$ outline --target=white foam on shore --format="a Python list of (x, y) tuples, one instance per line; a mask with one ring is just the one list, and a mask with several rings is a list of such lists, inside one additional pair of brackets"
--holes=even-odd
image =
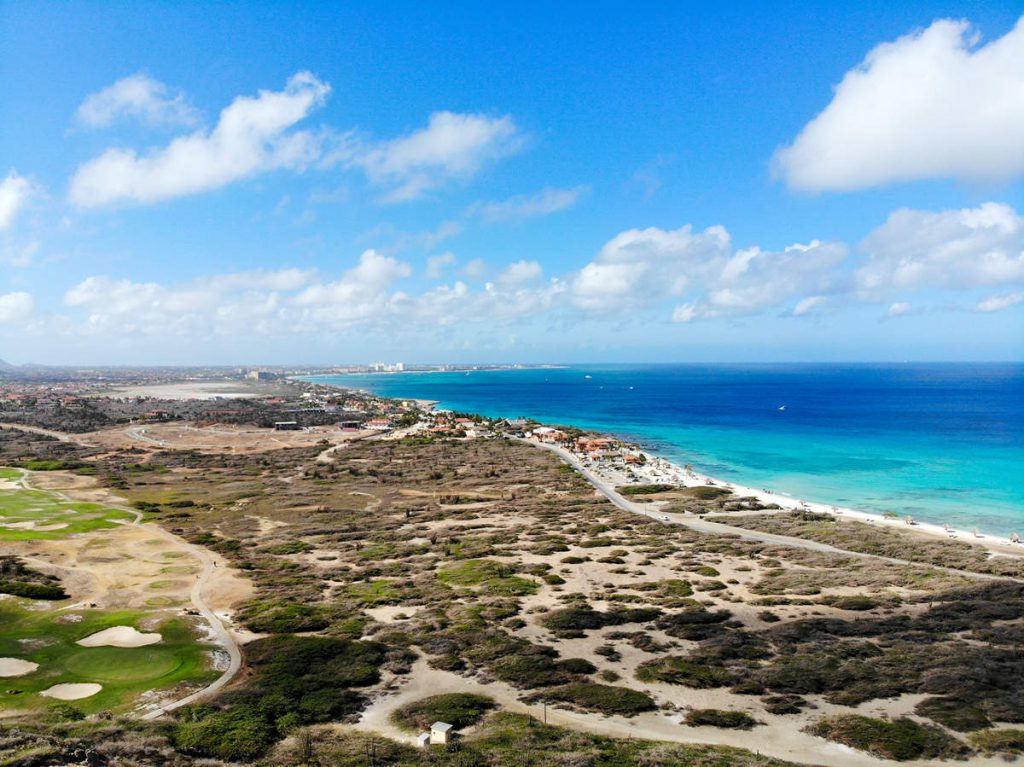
[[(641, 453), (647, 461), (643, 464), (630, 466), (629, 470), (640, 478), (640, 482), (630, 479), (621, 471), (600, 461), (592, 461), (558, 446), (555, 451), (562, 451), (583, 462), (587, 469), (611, 485), (654, 483), (675, 484), (688, 487), (710, 485), (728, 489), (740, 497), (754, 497), (763, 505), (774, 504), (787, 511), (803, 510), (866, 523), (883, 527), (902, 529), (934, 537), (1004, 549), (994, 553), (1008, 553), (1005, 549), (1015, 549), (1024, 554), (1024, 545), (1014, 543), (1007, 537), (972, 532), (936, 524), (915, 521), (911, 526), (904, 517), (888, 518), (884, 516), (829, 504), (800, 500), (781, 492), (752, 488), (686, 470), (674, 463), (646, 452)], [(633, 503), (644, 503), (641, 498), (630, 498)]]
[(130, 626), (116, 626), (101, 631), (77, 641), (76, 644), (85, 647), (111, 646), (125, 648), (133, 648), (151, 645), (163, 641), (160, 633), (143, 633)]
[(40, 695), (59, 700), (78, 700), (93, 696), (102, 690), (102, 685), (95, 683), (62, 683), (53, 686), (46, 690), (40, 692)]
[(39, 668), (39, 664), (21, 659), (8, 657), (0, 657), (0, 677), (5, 678), (22, 676), (32, 672)]

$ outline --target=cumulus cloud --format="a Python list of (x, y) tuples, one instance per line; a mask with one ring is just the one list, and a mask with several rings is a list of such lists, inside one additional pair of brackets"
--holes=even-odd
[[(678, 306), (673, 313), (673, 321), (684, 322), (721, 317), (746, 316), (779, 306), (804, 293), (832, 289), (836, 268), (845, 261), (849, 250), (841, 243), (815, 241), (808, 244), (793, 244), (779, 252), (767, 251), (754, 247), (736, 252), (708, 282), (702, 295), (695, 300)], [(805, 316), (825, 301), (824, 296), (816, 295), (800, 300), (790, 312), (791, 316)]]
[(1011, 293), (1003, 294), (988, 297), (978, 302), (975, 308), (976, 312), (987, 313), (996, 312), (1024, 303), (1024, 292), (1015, 292)]
[(5, 231), (11, 228), (17, 215), (22, 211), (33, 193), (33, 186), (31, 182), (12, 169), (0, 183), (0, 231)]
[(516, 220), (549, 215), (569, 208), (575, 205), (583, 195), (590, 191), (588, 186), (578, 186), (570, 189), (547, 188), (530, 195), (518, 195), (499, 202), (478, 203), (470, 210), (477, 215), (485, 222)]
[(485, 164), (518, 151), (523, 145), (523, 136), (510, 116), (495, 117), (479, 114), (462, 114), (443, 111), (431, 114), (426, 127), (395, 139), (379, 143), (357, 153), (351, 163), (363, 168), (372, 183), (389, 189), (383, 199), (387, 202), (401, 202), (414, 199), (453, 180), (467, 180), (475, 176)]
[(925, 29), (873, 48), (862, 63), (844, 76), (828, 106), (803, 129), (792, 144), (774, 156), (774, 169), (793, 188), (812, 191), (850, 190), (921, 179), (950, 178), (973, 182), (1003, 181), (1024, 175), (1024, 17), (1006, 35), (983, 46), (967, 21), (938, 20)]
[(667, 296), (680, 296), (694, 283), (699, 283), (723, 265), (730, 251), (731, 237), (723, 227), (715, 226), (696, 233), (689, 224), (678, 229), (668, 231), (657, 228), (633, 229), (622, 232), (605, 244), (594, 260), (582, 268), (572, 279), (572, 301), (577, 308), (594, 313), (611, 313), (642, 307)]
[(331, 88), (308, 72), (301, 72), (291, 77), (283, 91), (260, 91), (257, 97), (238, 97), (222, 111), (218, 122), (212, 131), (201, 130), (175, 139), (166, 147), (155, 149), (142, 156), (130, 149), (110, 149), (78, 168), (71, 182), (69, 197), (74, 205), (85, 208), (105, 206), (118, 203), (150, 203), (219, 188), (256, 174), (282, 168), (302, 170), (320, 156), (320, 136), (309, 132), (289, 130), (323, 103)]
[(497, 281), (502, 284), (509, 285), (518, 285), (530, 282), (536, 280), (543, 274), (543, 270), (538, 261), (532, 261), (521, 260), (508, 265), (499, 276)]
[(1005, 284), (1024, 281), (1024, 219), (1008, 205), (990, 202), (975, 208), (935, 212), (905, 209), (894, 212), (885, 223), (867, 236), (861, 246), (868, 259), (854, 273), (856, 288), (862, 298), (883, 298), (892, 291), (930, 288), (957, 289)]
[(0, 294), (0, 325), (19, 324), (29, 319), (32, 314), (34, 303), (32, 296), (28, 293), (20, 291)]
[(885, 315), (890, 318), (898, 317), (907, 314), (912, 307), (910, 303), (904, 302), (891, 303)]
[(455, 264), (456, 258), (452, 252), (448, 251), (439, 255), (428, 257), (426, 271), (426, 276), (430, 279), (439, 279), (447, 268)]
[(188, 104), (183, 93), (179, 91), (173, 92), (164, 84), (143, 73), (139, 73), (120, 80), (87, 97), (78, 108), (75, 115), (77, 123), (90, 128), (106, 127), (123, 118), (135, 119), (149, 126), (173, 125), (182, 126), (196, 125), (201, 120), (198, 111)]

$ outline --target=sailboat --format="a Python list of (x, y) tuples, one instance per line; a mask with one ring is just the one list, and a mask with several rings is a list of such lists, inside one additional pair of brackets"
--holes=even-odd
[(777, 408), (780, 411), (785, 411), (786, 409), (786, 405), (783, 405)]

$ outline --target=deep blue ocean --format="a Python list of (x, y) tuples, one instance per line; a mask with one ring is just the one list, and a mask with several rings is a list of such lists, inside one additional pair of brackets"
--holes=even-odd
[(692, 463), (698, 471), (750, 486), (770, 488), (797, 497), (876, 513), (891, 511), (929, 521), (1002, 534), (1024, 530), (1024, 364), (793, 364), (733, 365), (603, 365), (449, 373), (416, 373), (321, 377), (309, 380), (371, 391), (383, 396), (437, 400), (441, 407), (499, 417), (527, 416), (542, 421), (597, 429), (628, 438), (677, 463)]

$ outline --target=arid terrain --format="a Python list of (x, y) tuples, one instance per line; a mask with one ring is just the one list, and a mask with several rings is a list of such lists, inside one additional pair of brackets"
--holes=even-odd
[[(118, 427), (62, 440), (27, 431), (0, 431), (0, 465), (38, 467), (27, 478), (33, 487), (134, 512), (141, 518), (92, 533), (49, 540), (0, 541), (0, 551), (60, 580), (70, 599), (54, 608), (177, 610), (196, 622), (231, 632), (216, 643), (241, 647), (242, 663), (220, 688), (152, 720), (122, 719), (120, 729), (66, 703), (51, 719), (0, 729), (2, 764), (39, 764), (74, 745), (108, 764), (250, 763), (283, 764), (821, 764), (826, 765), (935, 764), (947, 759), (996, 764), (1020, 747), (1024, 705), (1024, 560), (989, 556), (977, 546), (892, 534), (881, 543), (852, 522), (767, 510), (726, 493), (665, 491), (663, 506), (672, 523), (618, 506), (551, 452), (501, 437), (454, 439), (424, 432), (376, 434), (325, 429), (281, 433), (249, 426), (150, 424), (140, 436)], [(459, 747), (415, 749), (427, 716), (458, 724)], [(741, 537), (735, 524), (768, 531), (774, 538)], [(194, 607), (196, 588), (213, 621)], [(704, 531), (700, 519), (710, 515), (719, 523)]]

